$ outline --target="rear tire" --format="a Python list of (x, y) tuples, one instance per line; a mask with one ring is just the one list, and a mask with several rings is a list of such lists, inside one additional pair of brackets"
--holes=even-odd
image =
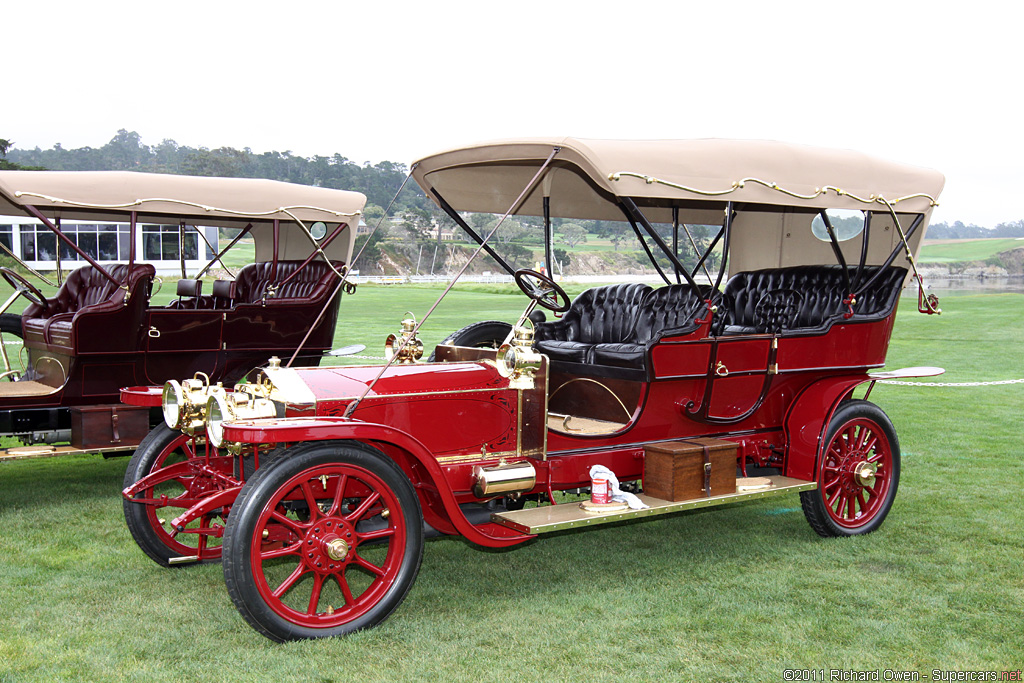
[(228, 521), (224, 538), (223, 572), (230, 597), (244, 619), (257, 631), (275, 641), (340, 636), (381, 623), (401, 604), (416, 578), (423, 555), (422, 513), (416, 493), (403, 471), (380, 451), (355, 441), (306, 442), (286, 450), (274, 461), (261, 467), (240, 492)]
[(875, 404), (861, 400), (851, 400), (841, 403), (830, 421), (825, 441), (826, 446), (819, 455), (817, 477), (818, 489), (800, 493), (803, 511), (812, 528), (822, 537), (836, 537), (866, 534), (880, 527), (892, 506), (898, 487), (900, 471), (900, 448), (894, 427), (886, 414)]

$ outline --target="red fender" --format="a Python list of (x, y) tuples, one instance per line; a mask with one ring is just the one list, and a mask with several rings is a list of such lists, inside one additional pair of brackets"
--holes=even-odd
[[(340, 417), (322, 416), (279, 419), (274, 418), (251, 420), (224, 424), (224, 440), (243, 443), (290, 443), (342, 439), (361, 441), (377, 447), (390, 446), (412, 458), (426, 472), (430, 482), (412, 481), (422, 501), (425, 495), (423, 488), (431, 489), (441, 501), (447, 518), (429, 519), (430, 506), (424, 505), (428, 523), (443, 532), (460, 534), (472, 542), (487, 547), (506, 547), (532, 539), (535, 535), (521, 534), (497, 524), (472, 525), (466, 518), (437, 461), (421, 442), (404, 431), (385, 425)], [(413, 468), (405, 467), (407, 473)]]
[(242, 486), (236, 486), (215, 492), (202, 500), (171, 521), (172, 527), (178, 532), (184, 532), (187, 525), (193, 521), (214, 510), (233, 504), (241, 490)]
[(785, 476), (807, 481), (816, 480), (817, 458), (830, 420), (840, 402), (849, 395), (855, 387), (871, 380), (865, 373), (861, 375), (830, 377), (816, 381), (802, 391), (791, 406), (784, 420), (784, 429), (788, 443)]

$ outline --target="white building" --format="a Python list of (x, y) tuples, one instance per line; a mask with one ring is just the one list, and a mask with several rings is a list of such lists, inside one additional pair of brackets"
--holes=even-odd
[[(193, 226), (186, 226), (182, 233), (178, 226), (140, 223), (136, 230), (135, 261), (154, 264), (158, 274), (166, 275), (181, 274), (180, 254), (184, 252), (186, 272), (193, 273), (204, 267), (215, 256), (219, 246), (217, 227), (199, 227), (202, 237)], [(39, 220), (25, 217), (0, 216), (0, 245), (0, 255), (6, 255), (7, 249), (35, 270), (46, 271), (56, 270), (58, 242), (60, 250), (60, 265), (62, 270), (71, 270), (87, 263), (81, 256), (62, 241)], [(84, 252), (101, 264), (124, 263), (129, 262), (131, 245), (128, 223), (104, 223), (65, 220), (60, 223), (61, 231)]]

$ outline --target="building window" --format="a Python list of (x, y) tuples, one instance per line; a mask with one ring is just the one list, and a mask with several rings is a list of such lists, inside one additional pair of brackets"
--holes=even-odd
[[(169, 260), (173, 261), (179, 259), (179, 231), (178, 226), (161, 225), (142, 225), (143, 230), (144, 260)], [(197, 260), (199, 251), (198, 246), (199, 238), (192, 227), (186, 229), (182, 239), (182, 249), (185, 260)]]

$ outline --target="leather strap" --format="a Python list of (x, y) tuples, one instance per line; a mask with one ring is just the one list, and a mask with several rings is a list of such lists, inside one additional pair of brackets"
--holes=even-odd
[(711, 471), (710, 450), (708, 444), (702, 444), (703, 463), (704, 473), (704, 490), (706, 498), (712, 496), (711, 487)]
[(119, 418), (117, 407), (112, 407), (111, 410), (112, 442), (113, 443), (119, 443), (121, 439), (118, 428)]

